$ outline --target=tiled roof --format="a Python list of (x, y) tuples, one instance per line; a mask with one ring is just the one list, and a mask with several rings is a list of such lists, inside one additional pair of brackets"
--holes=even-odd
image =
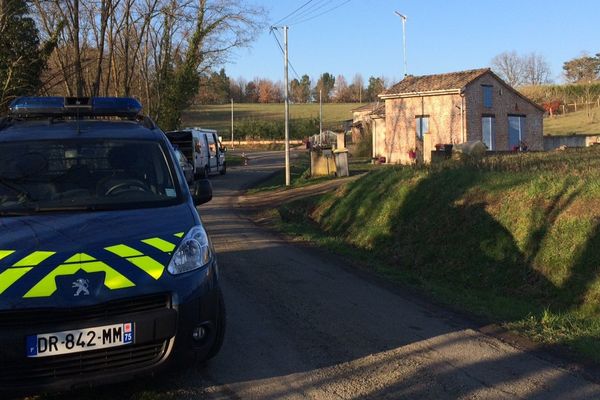
[(485, 73), (490, 72), (490, 68), (484, 68), (450, 73), (421, 76), (408, 76), (398, 83), (393, 86), (381, 95), (391, 95), (407, 93), (427, 92), (444, 90), (461, 89), (471, 82), (478, 78)]
[(375, 109), (378, 106), (379, 102), (374, 102), (376, 103), (370, 103), (359, 107), (351, 110), (353, 111), (351, 112), (358, 112), (371, 111)]
[(371, 115), (385, 116), (386, 113), (385, 102), (381, 102), (372, 112)]

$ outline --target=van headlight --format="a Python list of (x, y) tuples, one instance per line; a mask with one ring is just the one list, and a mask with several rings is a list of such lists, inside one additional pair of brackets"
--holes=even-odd
[(208, 236), (203, 226), (199, 225), (192, 228), (185, 236), (175, 252), (168, 267), (168, 271), (173, 275), (177, 275), (192, 271), (206, 266), (210, 262), (211, 256), (211, 251)]

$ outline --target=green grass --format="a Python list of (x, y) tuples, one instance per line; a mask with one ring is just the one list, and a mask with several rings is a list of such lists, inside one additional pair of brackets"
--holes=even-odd
[(243, 165), (244, 160), (241, 156), (237, 154), (233, 154), (229, 153), (226, 157), (226, 161), (228, 166), (238, 166)]
[(543, 343), (564, 345), (592, 360), (600, 362), (600, 211), (600, 200), (600, 149), (585, 149), (561, 154), (525, 154), (493, 157), (473, 164), (453, 162), (428, 168), (400, 167), (381, 167), (332, 194), (300, 200), (280, 207), (281, 229), (293, 236), (306, 238), (320, 245), (362, 261), (379, 274), (392, 280), (417, 287), (439, 300), (523, 333)]
[[(327, 180), (336, 179), (335, 177), (319, 176), (321, 177), (309, 177), (310, 164), (308, 152), (291, 161), (290, 172), (291, 188), (303, 187), (319, 183)], [(266, 180), (260, 183), (247, 191), (251, 194), (285, 188), (285, 170), (282, 168)], [(355, 175), (367, 172), (372, 170), (377, 167), (370, 163), (370, 158), (357, 158), (349, 160), (349, 169), (350, 175)]]
[[(196, 126), (211, 129), (216, 129), (221, 132), (230, 132), (231, 126), (231, 106), (228, 104), (224, 105), (198, 105), (185, 112), (183, 118), (183, 126)], [(284, 104), (246, 104), (242, 103), (234, 105), (234, 121), (249, 119), (272, 120), (284, 120)], [(345, 120), (353, 119), (351, 110), (362, 105), (359, 103), (329, 103), (323, 105), (323, 118), (325, 126), (336, 125)], [(315, 118), (319, 118), (319, 104), (290, 104), (290, 118), (294, 119)]]
[(544, 135), (559, 135), (582, 134), (600, 134), (600, 108), (593, 108), (588, 111), (586, 110), (569, 113), (565, 115), (559, 115), (552, 118), (548, 117), (544, 119)]
[[(291, 161), (290, 170), (291, 187), (297, 187), (319, 181), (323, 180), (312, 179), (308, 176), (309, 172), (310, 164), (308, 153), (303, 153), (297, 158)], [(268, 179), (261, 182), (248, 191), (249, 194), (279, 189), (285, 187), (285, 169), (282, 168), (268, 178)]]

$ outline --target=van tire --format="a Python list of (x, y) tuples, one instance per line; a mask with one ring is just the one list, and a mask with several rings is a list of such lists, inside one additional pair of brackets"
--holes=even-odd
[(226, 163), (227, 162), (223, 163), (222, 168), (219, 172), (221, 175), (225, 175), (226, 173)]
[(219, 289), (217, 294), (218, 298), (218, 306), (217, 315), (215, 323), (215, 340), (210, 349), (206, 357), (206, 361), (216, 356), (220, 350), (223, 344), (225, 335), (226, 327), (226, 309), (224, 299), (221, 290)]

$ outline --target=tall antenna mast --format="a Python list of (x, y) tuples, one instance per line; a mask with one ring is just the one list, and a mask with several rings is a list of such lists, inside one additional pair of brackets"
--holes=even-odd
[(407, 66), (406, 45), (406, 26), (407, 16), (404, 15), (397, 11), (394, 13), (400, 17), (402, 21), (403, 33), (403, 44), (404, 64), (404, 74), (405, 78), (408, 74), (407, 73)]

